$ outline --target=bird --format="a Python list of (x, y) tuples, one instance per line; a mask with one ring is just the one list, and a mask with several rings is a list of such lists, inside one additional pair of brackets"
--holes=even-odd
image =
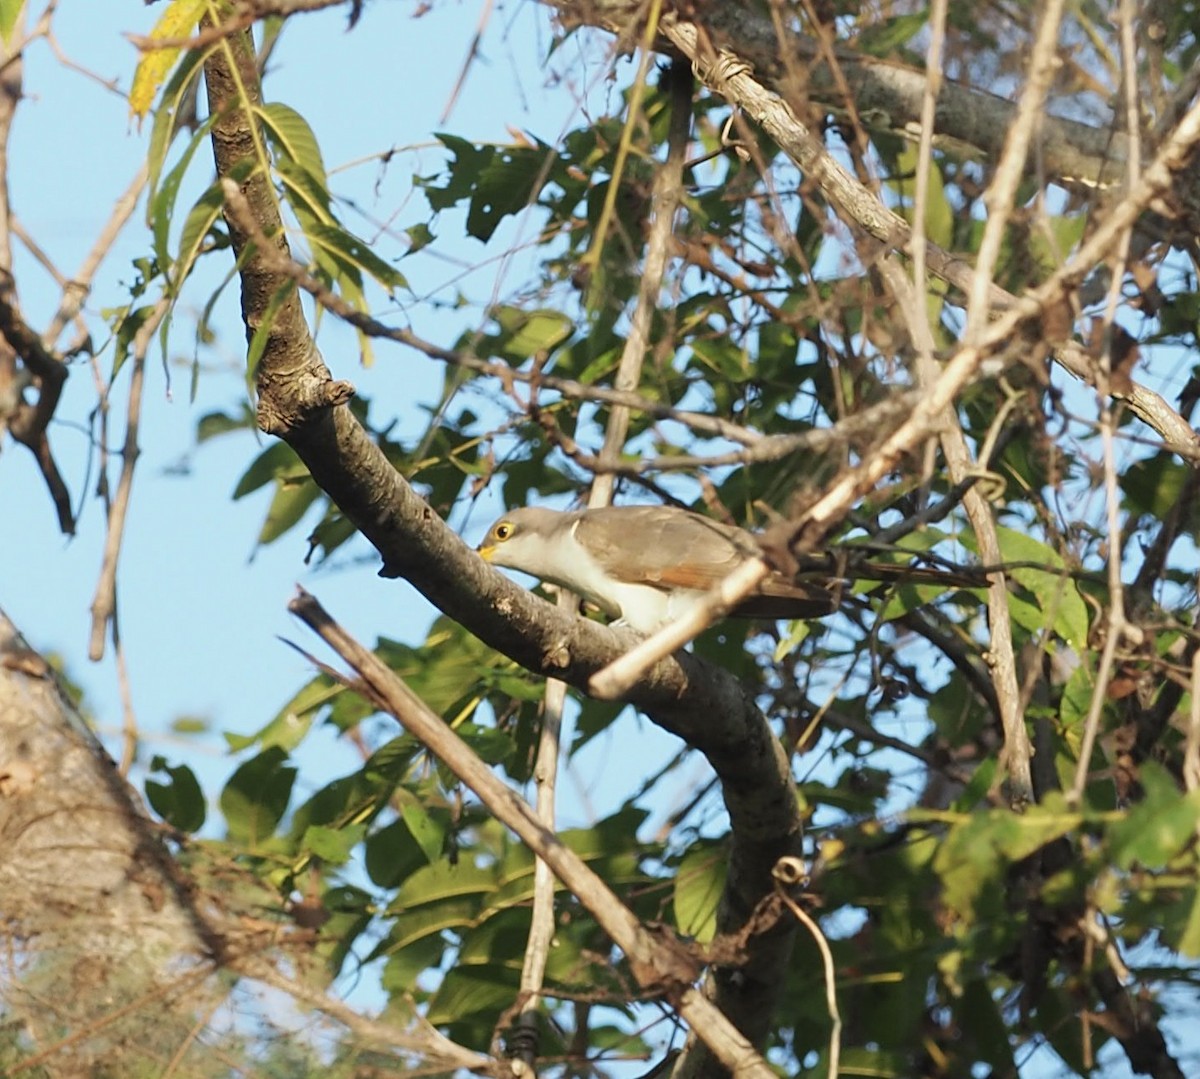
[[(477, 551), (490, 564), (520, 571), (572, 591), (621, 624), (647, 634), (686, 614), (707, 592), (747, 560), (761, 554), (754, 534), (675, 506), (633, 505), (566, 511), (537, 507), (518, 508), (505, 513), (491, 526)], [(830, 613), (838, 607), (835, 593), (825, 588), (793, 581), (774, 571), (729, 614), (738, 617), (770, 619), (813, 619)]]

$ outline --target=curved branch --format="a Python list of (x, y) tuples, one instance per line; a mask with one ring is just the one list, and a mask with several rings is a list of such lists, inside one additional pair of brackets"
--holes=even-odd
[[(628, 648), (634, 637), (559, 611), (492, 569), (463, 543), (393, 467), (346, 406), (354, 388), (331, 377), (309, 333), (291, 277), (278, 266), (291, 261), (269, 178), (257, 170), (238, 185), (226, 180), (226, 218), (242, 281), (244, 317), (249, 338), (276, 307), (258, 371), (258, 418), (261, 428), (286, 440), (310, 470), (312, 477), (383, 556), (383, 576), (406, 578), (437, 607), (527, 669), (583, 688), (590, 676)], [(773, 886), (771, 870), (778, 858), (799, 851), (800, 819), (783, 751), (748, 690), (734, 676), (682, 653), (654, 666), (626, 698), (651, 718), (704, 753), (721, 779), (734, 837), (727, 901), (730, 909), (748, 915)], [(257, 159), (257, 134), (245, 112), (260, 99), (252, 47), (245, 33), (228, 37), (205, 63), (217, 174), (226, 178), (241, 161)], [(762, 938), (738, 978), (728, 977), (726, 1014), (751, 1042), (763, 1042), (780, 985), (760, 972), (775, 967), (776, 943)]]

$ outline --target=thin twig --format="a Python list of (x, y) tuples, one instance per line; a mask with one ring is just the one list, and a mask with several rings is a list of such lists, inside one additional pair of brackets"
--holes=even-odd
[[(926, 55), (926, 76), (921, 108), (920, 134), (914, 196), (911, 243), (909, 249), (913, 264), (913, 279), (917, 297), (923, 301), (927, 291), (926, 268), (926, 218), (937, 100), (942, 83), (942, 51), (944, 45), (948, 0), (932, 0), (929, 16), (929, 39)], [(919, 314), (928, 321), (923, 303)]]
[(990, 299), (994, 288), (994, 270), (1006, 237), (1006, 225), (1011, 214), (1018, 186), (1024, 176), (1026, 161), (1034, 131), (1042, 116), (1045, 98), (1055, 74), (1058, 36), (1065, 0), (1046, 0), (1039, 17), (1039, 24), (1028, 66), (1028, 74), (1013, 122), (1007, 133), (1004, 147), (983, 200), (987, 210), (987, 218), (968, 294), (967, 321), (963, 339), (971, 344), (982, 333), (989, 320)]
[(89, 292), (96, 273), (130, 219), (148, 180), (148, 165), (144, 161), (130, 182), (118, 198), (108, 219), (96, 238), (74, 277), (63, 284), (63, 296), (43, 338), (49, 345), (53, 343), (68, 323), (79, 313)]
[(5, 1075), (11, 1077), (32, 1069), (37, 1069), (63, 1050), (105, 1031), (120, 1020), (156, 1004), (160, 1005), (200, 985), (215, 973), (210, 965), (202, 964), (166, 985), (156, 984), (150, 989), (134, 997), (123, 1004), (78, 1027), (31, 1056), (8, 1066)]
[(135, 335), (132, 349), (130, 386), (120, 475), (108, 514), (108, 523), (101, 569), (91, 609), (92, 621), (88, 656), (94, 661), (101, 659), (104, 653), (105, 634), (116, 609), (116, 575), (132, 489), (134, 471), (139, 453), (138, 437), (146, 355), (156, 330), (170, 309), (170, 300), (165, 297), (159, 300)]
[(268, 239), (254, 219), (246, 199), (236, 183), (225, 179), (223, 186), (228, 212), (255, 245), (256, 253), (266, 267), (291, 279), (321, 306), (371, 337), (393, 341), (412, 348), (431, 358), (497, 379), (508, 393), (516, 382), (553, 390), (573, 399), (630, 408), (660, 419), (676, 421), (698, 432), (752, 446), (765, 438), (761, 432), (714, 416), (674, 408), (636, 393), (590, 385), (574, 380), (534, 371), (516, 370), (507, 364), (484, 360), (466, 352), (444, 348), (427, 341), (408, 329), (391, 327), (352, 307)]
[(650, 667), (688, 643), (754, 591), (771, 570), (764, 559), (749, 558), (690, 608), (686, 615), (668, 624), (592, 676), (589, 682), (589, 694), (603, 700), (616, 699), (628, 691)]
[(1182, 767), (1182, 773), (1186, 789), (1190, 792), (1200, 788), (1200, 649), (1193, 655), (1191, 667), (1191, 690), (1188, 729), (1186, 733)]
[(791, 896), (782, 884), (777, 890), (780, 897), (799, 922), (808, 930), (816, 945), (822, 960), (827, 1013), (831, 1021), (828, 1068), (826, 1072), (828, 1079), (836, 1079), (839, 1072), (842, 1023), (836, 997), (836, 970), (828, 940), (817, 923)]
[[(1005, 745), (1003, 761), (1011, 782), (1010, 796), (1015, 804), (1025, 804), (1033, 798), (1031, 763), (1032, 751), (1021, 710), (1006, 579), (1004, 572), (990, 574), (988, 596), (990, 672)], [(930, 386), (938, 379), (938, 368), (933, 358), (933, 340), (922, 295), (915, 293), (894, 255), (884, 257), (880, 266), (917, 346), (917, 374), (923, 386)], [(985, 565), (997, 565), (1003, 561), (992, 507), (975, 483), (964, 489), (963, 505), (978, 543), (980, 556)], [(964, 484), (978, 472), (954, 407), (947, 407), (941, 417), (940, 443), (952, 484)]]
[(347, 1003), (327, 995), (318, 988), (284, 974), (273, 964), (256, 956), (237, 953), (224, 957), (223, 967), (281, 991), (294, 1000), (322, 1012), (343, 1025), (366, 1043), (392, 1047), (430, 1059), (445, 1069), (463, 1069), (474, 1072), (489, 1073), (494, 1070), (491, 1058), (453, 1042), (420, 1016), (415, 1017), (416, 1031), (401, 1030), (389, 1023), (369, 1018)]
[[(1135, 629), (1126, 619), (1121, 568), (1121, 499), (1115, 456), (1115, 434), (1117, 419), (1106, 392), (1113, 375), (1112, 333), (1132, 235), (1132, 227), (1123, 234), (1113, 264), (1104, 320), (1106, 331), (1100, 362), (1101, 378), (1098, 388), (1109, 552), (1108, 565), (1109, 604), (1106, 622), (1106, 637), (1085, 722), (1073, 784), (1068, 794), (1069, 804), (1079, 804), (1085, 791), (1090, 771), (1091, 759), (1108, 693), (1111, 671), (1117, 649)], [(1137, 182), (1140, 163), (1140, 143), (1138, 137), (1138, 92), (1136, 78), (1136, 55), (1133, 30), (1134, 13), (1131, 0), (1120, 0), (1118, 11), (1126, 118), (1131, 123), (1126, 179), (1127, 188), (1132, 189)]]
[[(637, 389), (649, 343), (649, 331), (658, 302), (674, 232), (674, 220), (682, 193), (683, 170), (691, 121), (691, 73), (686, 63), (677, 60), (664, 78), (671, 91), (671, 121), (666, 159), (656, 174), (651, 202), (653, 217), (648, 236), (641, 284), (614, 382), (616, 389), (631, 392)], [(522, 994), (528, 995), (517, 1025), (523, 1030), (521, 1063), (533, 1069), (536, 1041), (535, 1013), (553, 928), (553, 878), (544, 862), (538, 860), (535, 872), (533, 915), (520, 986)], [(539, 741), (537, 771), (537, 817), (551, 830), (555, 825), (554, 795), (563, 707), (566, 699), (566, 685), (558, 679), (547, 680), (542, 733)], [(626, 439), (630, 421), (630, 408), (619, 404), (610, 412), (598, 461), (603, 463), (616, 462)], [(612, 470), (597, 474), (589, 492), (588, 509), (611, 504), (615, 484)], [(558, 604), (577, 611), (579, 598), (560, 590)]]

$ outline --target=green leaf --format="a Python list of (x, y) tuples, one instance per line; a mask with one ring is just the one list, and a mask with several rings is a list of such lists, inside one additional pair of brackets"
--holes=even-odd
[(400, 947), (390, 950), (381, 975), (381, 984), (384, 989), (402, 999), (412, 993), (421, 974), (440, 965), (441, 958), (447, 946), (439, 936), (428, 936)]
[(218, 181), (210, 186), (191, 208), (185, 220), (180, 237), (178, 252), (172, 267), (172, 290), (178, 293), (190, 272), (199, 253), (202, 243), (219, 219), (224, 203), (224, 192)]
[(303, 517), (306, 512), (323, 493), (311, 477), (305, 476), (299, 478), (277, 480), (277, 487), (259, 533), (258, 542), (263, 545), (270, 544), (294, 527)]
[(404, 820), (395, 820), (372, 834), (366, 840), (365, 868), (372, 882), (383, 888), (397, 888), (414, 872), (430, 864), (424, 852), (416, 841)]
[[(147, 154), (149, 199), (146, 210), (149, 216), (157, 193), (158, 181), (168, 150), (178, 130), (179, 109), (188, 99), (189, 88), (201, 65), (208, 54), (207, 50), (196, 50), (186, 54), (183, 60), (176, 69), (163, 92), (159, 107), (155, 112)], [(211, 119), (200, 126), (205, 129), (211, 126)], [(197, 131), (192, 141), (200, 137)]]
[(1189, 912), (1184, 929), (1176, 946), (1183, 955), (1193, 959), (1200, 958), (1200, 888), (1192, 888), (1190, 897)]
[(717, 912), (728, 870), (728, 852), (726, 843), (701, 841), (691, 847), (682, 860), (676, 873), (673, 888), (673, 907), (676, 926), (681, 933), (703, 943), (709, 943), (716, 934)]
[(445, 859), (440, 859), (415, 873), (403, 883), (397, 894), (393, 906), (398, 909), (411, 910), (419, 906), (439, 903), (449, 899), (456, 899), (466, 896), (479, 896), (490, 895), (500, 882), (497, 866), (481, 867), (461, 861), (453, 863)]
[(556, 156), (551, 148), (544, 146), (536, 150), (522, 147), (497, 148), (478, 175), (467, 218), (467, 233), (486, 243), (504, 217), (522, 211), (533, 202), (549, 174), (549, 166)]
[(292, 697), (268, 723), (256, 733), (250, 736), (226, 735), (232, 749), (242, 749), (256, 743), (263, 749), (278, 747), (288, 752), (296, 748), (308, 734), (320, 710), (344, 690), (327, 675), (322, 674), (313, 679)]
[(520, 982), (520, 968), (494, 964), (458, 965), (448, 971), (429, 1006), (426, 1018), (435, 1026), (451, 1022), (460, 1022), (466, 1017), (482, 1013), (489, 1014), (500, 1010), (511, 1002)]
[(230, 837), (233, 841), (253, 847), (271, 837), (286, 811), (297, 770), (287, 763), (288, 758), (282, 749), (273, 746), (241, 765), (230, 778), (220, 796), (220, 807), (225, 817)]
[[(947, 248), (953, 245), (955, 213), (946, 196), (944, 181), (936, 159), (930, 161), (926, 194), (925, 223), (926, 236), (929, 241)], [(911, 222), (914, 218), (916, 186), (916, 173), (919, 156), (917, 146), (909, 144), (896, 157), (896, 167), (901, 177), (888, 183), (902, 195), (904, 201), (901, 211), (904, 217)]]
[(416, 799), (406, 792), (397, 791), (397, 795), (401, 800), (400, 812), (402, 819), (413, 837), (420, 846), (428, 862), (432, 865), (441, 858), (445, 842), (445, 829), (436, 822)]
[(1089, 218), (1088, 214), (1081, 213), (1064, 216), (1053, 216), (1043, 220), (1051, 235), (1046, 234), (1045, 227), (1035, 228), (1027, 232), (1029, 251), (1043, 274), (1048, 275), (1063, 265), (1082, 238)]
[(232, 495), (233, 500), (237, 500), (257, 490), (279, 477), (288, 477), (306, 475), (307, 471), (293, 449), (284, 442), (276, 442), (263, 451), (248, 468), (239, 480)]
[(721, 378), (734, 382), (744, 382), (752, 376), (753, 371), (748, 354), (734, 340), (727, 336), (697, 339), (692, 344), (692, 353), (706, 367)]
[(361, 824), (353, 824), (340, 827), (330, 827), (322, 825), (313, 825), (306, 829), (301, 844), (302, 849), (309, 851), (330, 865), (342, 865), (349, 861), (354, 849), (362, 839), (366, 831), (366, 826)]
[(293, 812), (289, 821), (289, 834), (292, 838), (301, 839), (310, 827), (318, 825), (341, 828), (351, 824), (369, 824), (385, 804), (390, 790), (381, 790), (379, 784), (373, 783), (360, 771), (333, 780), (317, 791)]
[(323, 181), (315, 177), (300, 165), (286, 158), (276, 160), (276, 167), (283, 185), (284, 194), (306, 233), (318, 224), (337, 225), (336, 218), (331, 209), (331, 196)]
[[(1076, 651), (1081, 653), (1087, 650), (1088, 617), (1086, 605), (1074, 581), (1067, 575), (1064, 561), (1053, 549), (1030, 535), (1002, 527), (997, 529), (1001, 553), (1005, 562), (1034, 564), (1013, 567), (1008, 575), (1034, 595), (1043, 618), (1036, 629), (1051, 628)], [(1046, 566), (1045, 570), (1037, 568), (1038, 564)]]
[(1123, 473), (1119, 481), (1126, 503), (1132, 511), (1162, 519), (1178, 505), (1190, 480), (1190, 469), (1165, 453), (1158, 453), (1147, 458), (1133, 462)]
[(302, 115), (289, 106), (275, 102), (265, 104), (258, 110), (258, 114), (277, 154), (283, 156), (299, 165), (324, 185), (326, 180), (326, 172), (318, 142), (312, 129)]
[(1179, 790), (1171, 776), (1154, 760), (1142, 762), (1140, 776), (1144, 793), (1142, 800), (1108, 828), (1107, 839), (1111, 861), (1120, 868), (1127, 869), (1136, 864), (1153, 870), (1166, 865), (1194, 840), (1200, 819), (1200, 790), (1184, 793)]
[(379, 257), (360, 239), (354, 236), (339, 225), (314, 224), (306, 228), (306, 235), (313, 245), (333, 257), (343, 269), (355, 272), (364, 271), (388, 290), (408, 288), (407, 280), (401, 272)]
[(252, 382), (256, 378), (258, 367), (270, 338), (278, 312), (295, 291), (297, 285), (290, 278), (281, 283), (272, 295), (263, 311), (261, 320), (255, 330), (247, 350), (246, 371), (248, 381)]
[(172, 261), (169, 250), (169, 237), (174, 215), (176, 201), (181, 184), (195, 154), (202, 146), (207, 147), (214, 119), (210, 118), (200, 125), (189, 141), (178, 161), (166, 175), (161, 184), (152, 194), (147, 205), (148, 222), (152, 230), (155, 254), (163, 268), (170, 268)]
[[(974, 813), (949, 829), (934, 858), (934, 867), (944, 881), (946, 904), (970, 922), (976, 917), (976, 904), (987, 895), (991, 903), (1002, 899), (1003, 889), (998, 887), (1009, 864), (1028, 856), (1049, 842), (1077, 829), (1082, 821), (1081, 814), (1063, 809), (1061, 795), (1020, 815), (1007, 810), (991, 810)], [(921, 811), (914, 811), (909, 817), (914, 820), (922, 819)]]
[[(468, 894), (447, 897), (439, 902), (397, 908), (396, 904), (387, 912), (394, 915), (386, 944), (388, 948), (406, 948), (414, 943), (432, 936), (438, 936), (448, 930), (460, 930), (475, 923), (483, 904), (482, 895), (487, 889), (479, 889)], [(405, 888), (412, 876), (400, 887)]]
[(476, 179), (496, 150), (491, 146), (476, 146), (465, 139), (446, 133), (435, 133), (435, 137), (452, 153), (452, 160), (447, 170), (447, 181), (444, 187), (435, 187), (426, 180), (415, 181), (423, 188), (431, 209), (438, 211), (451, 208), (460, 201), (470, 198)]
[(206, 806), (203, 793), (193, 771), (186, 765), (170, 766), (161, 756), (154, 756), (150, 766), (150, 774), (165, 773), (169, 778), (169, 783), (147, 778), (145, 782), (147, 798), (155, 812), (176, 829), (186, 833), (195, 833), (203, 827), (206, 819)]
[(417, 224), (404, 230), (411, 243), (405, 255), (410, 255), (419, 251), (434, 241), (435, 237), (428, 224)]
[(523, 310), (506, 306), (495, 309), (492, 314), (502, 331), (497, 352), (509, 361), (519, 363), (539, 354), (547, 354), (570, 338), (574, 332), (574, 322), (563, 313), (550, 309)]
[(912, 14), (903, 14), (873, 22), (858, 35), (857, 46), (862, 51), (872, 56), (885, 57), (907, 43), (922, 30), (928, 21), (928, 8)]
[(110, 375), (110, 382), (115, 379), (127, 360), (137, 334), (150, 316), (152, 308), (145, 306), (126, 311), (116, 328), (112, 369)]
[(201, 444), (222, 435), (240, 431), (251, 431), (256, 430), (254, 416), (248, 408), (243, 407), (239, 414), (216, 412), (205, 413), (197, 423), (196, 433), (197, 443)]

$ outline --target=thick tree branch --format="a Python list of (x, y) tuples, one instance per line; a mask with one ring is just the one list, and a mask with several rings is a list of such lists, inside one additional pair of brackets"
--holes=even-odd
[[(272, 306), (277, 306), (258, 371), (259, 426), (289, 442), (318, 483), (383, 556), (385, 576), (406, 578), (440, 609), (528, 669), (582, 687), (596, 670), (627, 648), (633, 637), (557, 610), (485, 565), (444, 523), (398, 474), (345, 405), (353, 387), (332, 379), (309, 334), (291, 278), (278, 270), (279, 255), (289, 259), (274, 193), (261, 165), (259, 139), (244, 110), (260, 101), (253, 53), (247, 34), (229, 36), (205, 64), (217, 174), (242, 176), (236, 196), (246, 202), (252, 222), (231, 211), (226, 216), (242, 279), (242, 308), (248, 336), (253, 335)], [(629, 695), (629, 701), (704, 753), (720, 777), (734, 835), (727, 900), (730, 909), (748, 915), (773, 887), (771, 869), (778, 858), (799, 851), (800, 819), (783, 752), (748, 691), (735, 677), (683, 654), (657, 665)], [(764, 939), (729, 984), (727, 1015), (752, 1042), (761, 1043), (769, 1028), (779, 980), (761, 975), (759, 965), (775, 971), (774, 942)], [(276, 258), (264, 257), (261, 244), (273, 247)]]

